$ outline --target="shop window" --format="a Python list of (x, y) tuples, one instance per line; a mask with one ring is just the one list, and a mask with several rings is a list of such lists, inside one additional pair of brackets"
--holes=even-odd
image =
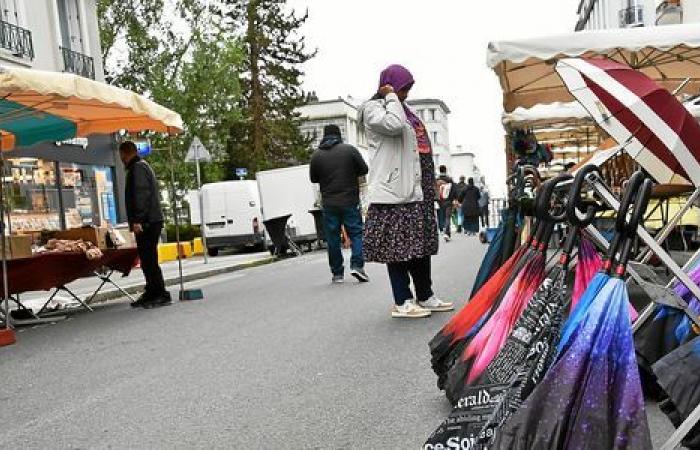
[(60, 163), (63, 205), (65, 212), (66, 228), (72, 228), (84, 226), (104, 226), (115, 225), (117, 221), (112, 169), (108, 167), (85, 165), (70, 163)]
[(7, 160), (7, 168), (5, 172), (5, 185), (7, 189), (7, 202), (10, 218), (9, 225), (12, 232), (39, 232), (43, 230), (56, 230), (61, 228), (60, 213), (60, 203), (54, 162), (31, 158), (13, 158)]

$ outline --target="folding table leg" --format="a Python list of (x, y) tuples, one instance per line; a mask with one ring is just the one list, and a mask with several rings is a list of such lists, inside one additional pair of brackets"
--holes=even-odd
[(115, 270), (110, 270), (106, 275), (95, 272), (95, 274), (102, 282), (100, 285), (86, 302), (87, 304), (91, 304), (94, 300), (96, 296), (106, 283), (108, 283), (112, 285), (125, 296), (129, 298), (133, 302), (137, 300), (113, 280), (111, 278)]
[(52, 299), (56, 296), (59, 291), (64, 291), (68, 293), (72, 297), (84, 308), (91, 312), (94, 310), (74, 293), (71, 290), (64, 286), (59, 286), (54, 292), (49, 299), (44, 305), (41, 310), (36, 315), (41, 315)]

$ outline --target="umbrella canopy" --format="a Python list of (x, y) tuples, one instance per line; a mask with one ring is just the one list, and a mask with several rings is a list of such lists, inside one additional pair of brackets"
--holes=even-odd
[(27, 146), (46, 141), (57, 141), (94, 134), (109, 134), (123, 129), (132, 132), (150, 131), (177, 134), (183, 130), (183, 122), (178, 114), (136, 93), (72, 74), (15, 68), (0, 67), (0, 125), (2, 150), (10, 150), (16, 146)]
[(616, 29), (577, 32), (515, 41), (490, 42), (488, 48), (487, 64), (498, 75), (503, 91), (503, 101), (505, 112), (512, 112), (518, 107), (529, 108), (538, 104), (548, 104), (556, 102), (568, 102), (575, 100), (554, 69), (556, 62), (563, 58), (604, 56), (629, 65), (641, 71), (670, 91), (674, 90), (688, 77), (692, 79), (682, 92), (693, 93), (700, 91), (700, 35), (697, 31), (697, 24), (659, 26), (626, 29), (623, 33)]
[(609, 59), (597, 58), (593, 59), (561, 59), (555, 68), (570, 91), (588, 111), (598, 124), (608, 132), (625, 150), (634, 159), (660, 183), (691, 183), (700, 187), (700, 125), (687, 109), (667, 91), (641, 72)]

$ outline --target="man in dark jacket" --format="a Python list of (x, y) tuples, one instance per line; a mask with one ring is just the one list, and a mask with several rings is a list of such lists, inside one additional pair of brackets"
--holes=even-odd
[(444, 238), (447, 243), (451, 240), (451, 221), (453, 204), (456, 198), (456, 190), (452, 178), (447, 175), (447, 168), (444, 164), (439, 167), (439, 175), (437, 179), (437, 199), (439, 208), (438, 213), (438, 219), (440, 232), (444, 233)]
[(363, 247), (362, 239), (363, 229), (362, 217), (360, 211), (359, 178), (368, 173), (368, 167), (358, 150), (351, 145), (343, 144), (339, 127), (335, 125), (329, 125), (324, 128), (324, 135), (318, 149), (313, 154), (310, 164), (310, 182), (320, 184), (325, 232), (328, 248), (328, 257), (334, 283), (342, 283), (344, 279), (344, 264), (341, 246), (341, 225), (345, 228), (351, 242), (352, 255), (351, 260), (351, 275), (361, 282), (370, 281), (364, 270)]
[(461, 175), (459, 179), (460, 181), (455, 186), (455, 196), (456, 194), (455, 206), (457, 210), (457, 233), (462, 233), (462, 229), (464, 220), (464, 217), (460, 201), (467, 186), (465, 176)]
[(146, 282), (145, 292), (136, 302), (132, 303), (132, 307), (138, 307), (151, 308), (171, 303), (171, 296), (165, 288), (165, 284), (158, 260), (158, 253), (157, 249), (160, 235), (163, 227), (164, 217), (161, 209), (158, 183), (155, 175), (149, 164), (138, 156), (136, 145), (130, 141), (125, 141), (119, 147), (120, 157), (126, 168), (125, 197), (127, 218), (130, 228), (135, 235), (140, 263)]

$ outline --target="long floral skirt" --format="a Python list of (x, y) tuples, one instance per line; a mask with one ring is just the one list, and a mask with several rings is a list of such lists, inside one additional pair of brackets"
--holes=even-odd
[(438, 236), (437, 225), (433, 203), (425, 201), (398, 205), (373, 204), (369, 206), (364, 233), (364, 259), (369, 262), (388, 263), (403, 262), (437, 254), (438, 248)]

